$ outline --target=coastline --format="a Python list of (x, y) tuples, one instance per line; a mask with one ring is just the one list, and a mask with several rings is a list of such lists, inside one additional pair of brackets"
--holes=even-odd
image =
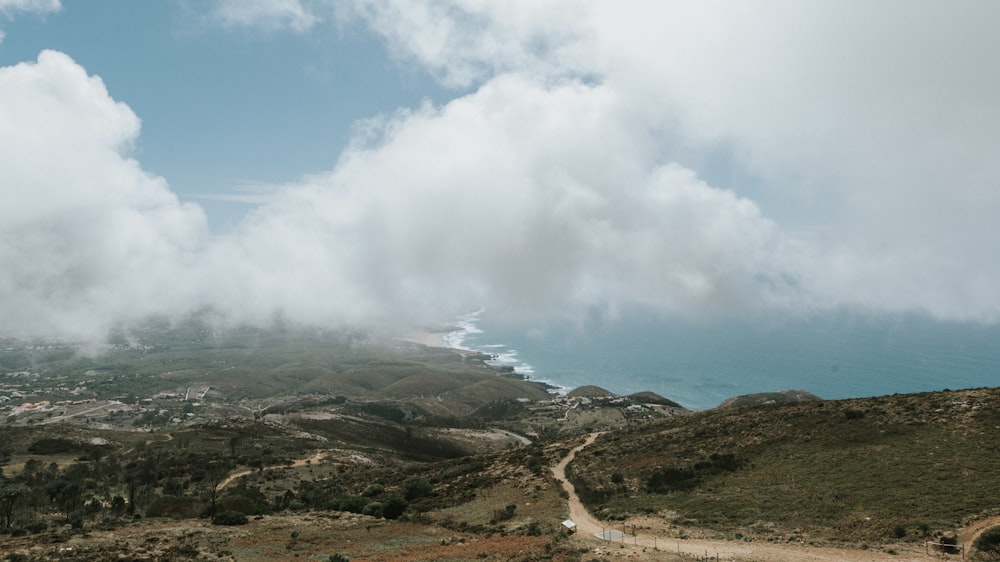
[(518, 360), (514, 350), (501, 349), (505, 346), (487, 345), (499, 349), (486, 351), (466, 345), (466, 340), (469, 336), (483, 333), (475, 324), (483, 310), (460, 318), (458, 325), (447, 327), (416, 329), (399, 336), (397, 340), (424, 346), (447, 349), (464, 357), (479, 356), (485, 364), (495, 369), (499, 376), (514, 378), (539, 385), (549, 393), (555, 395), (564, 394), (570, 389), (552, 382), (534, 378), (534, 369), (529, 365)]
[(423, 345), (428, 347), (449, 348), (446, 341), (446, 337), (453, 330), (449, 329), (431, 330), (429, 329), (410, 332), (403, 335), (398, 338), (402, 341)]

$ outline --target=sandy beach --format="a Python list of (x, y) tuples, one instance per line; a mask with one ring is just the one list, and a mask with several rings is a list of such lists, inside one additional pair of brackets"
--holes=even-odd
[(444, 340), (445, 336), (452, 330), (445, 329), (433, 330), (428, 329), (410, 332), (400, 337), (400, 340), (427, 346), (432, 347), (448, 347)]

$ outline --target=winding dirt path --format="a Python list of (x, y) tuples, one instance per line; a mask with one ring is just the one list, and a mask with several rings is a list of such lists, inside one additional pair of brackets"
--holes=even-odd
[[(674, 552), (697, 557), (704, 556), (720, 560), (753, 562), (859, 562), (892, 561), (899, 562), (941, 560), (933, 554), (925, 554), (921, 548), (910, 545), (896, 547), (895, 554), (866, 550), (811, 547), (800, 545), (783, 545), (755, 542), (751, 543), (730, 541), (695, 539), (680, 539), (649, 534), (630, 534), (631, 528), (627, 522), (602, 522), (593, 517), (583, 505), (573, 486), (566, 478), (566, 468), (579, 452), (594, 442), (603, 432), (591, 433), (583, 443), (573, 449), (551, 469), (555, 478), (561, 482), (568, 495), (569, 518), (576, 524), (577, 535), (583, 539), (611, 546), (617, 543), (661, 551)], [(987, 519), (976, 524), (979, 533), (992, 526)], [(600, 537), (606, 531), (618, 531), (612, 540), (606, 540)]]
[(991, 528), (1000, 526), (1000, 516), (996, 516), (977, 521), (960, 531), (958, 535), (959, 543), (964, 545), (971, 550), (973, 544), (980, 535)]
[(603, 432), (589, 434), (584, 443), (571, 450), (560, 462), (551, 469), (555, 478), (562, 483), (563, 488), (568, 492), (569, 519), (576, 524), (576, 530), (578, 534), (592, 535), (604, 531), (604, 526), (587, 511), (580, 500), (573, 485), (566, 477), (565, 471), (567, 466), (575, 457), (578, 452), (593, 443)]
[[(327, 456), (328, 452), (324, 451), (320, 451), (311, 457), (294, 460), (290, 465), (286, 464), (267, 466), (260, 469), (261, 472), (266, 471), (285, 468), (292, 468), (305, 466), (314, 463), (319, 463), (323, 458)], [(216, 486), (216, 491), (220, 491), (237, 479), (252, 474), (256, 469), (245, 469), (231, 473)]]

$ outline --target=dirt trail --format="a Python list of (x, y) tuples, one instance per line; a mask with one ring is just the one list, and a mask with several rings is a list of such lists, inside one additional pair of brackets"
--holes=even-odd
[[(302, 467), (314, 463), (318, 463), (329, 453), (321, 450), (311, 457), (294, 460), (291, 465), (285, 464), (263, 467), (260, 472), (284, 468)], [(216, 487), (216, 491), (220, 491), (236, 479), (252, 474), (257, 469), (245, 469), (231, 473), (222, 481)]]
[[(916, 561), (940, 560), (939, 556), (925, 554), (922, 549), (911, 545), (900, 546), (895, 549), (896, 554), (874, 551), (815, 547), (698, 539), (680, 539), (649, 534), (629, 534), (630, 529), (627, 522), (602, 522), (593, 517), (584, 507), (572, 484), (566, 479), (565, 470), (578, 452), (593, 443), (603, 432), (591, 433), (584, 443), (570, 451), (552, 470), (554, 477), (560, 481), (568, 494), (569, 517), (576, 525), (578, 537), (612, 547), (622, 545), (655, 549), (661, 551), (682, 553), (691, 556), (702, 556), (731, 561), (782, 562), (823, 561), (827, 562)], [(598, 536), (606, 531), (619, 531), (613, 534), (613, 540), (606, 540)], [(979, 532), (990, 526), (986, 524)]]
[(972, 545), (975, 541), (982, 533), (991, 528), (1000, 526), (1000, 516), (996, 516), (977, 521), (960, 531), (958, 535), (959, 544), (964, 544), (967, 548), (971, 550)]
[(602, 433), (591, 433), (584, 443), (571, 450), (552, 470), (554, 477), (561, 482), (568, 495), (569, 519), (575, 523), (577, 532), (581, 534), (592, 535), (602, 532), (604, 528), (601, 523), (591, 516), (585, 508), (579, 498), (572, 483), (566, 478), (565, 469), (579, 451), (593, 443)]

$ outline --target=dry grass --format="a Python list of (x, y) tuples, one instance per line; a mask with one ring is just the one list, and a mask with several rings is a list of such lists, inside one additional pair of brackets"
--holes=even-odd
[[(1000, 449), (995, 438), (1000, 426), (1000, 389), (975, 390), (760, 407), (705, 412), (606, 437), (582, 453), (572, 467), (575, 477), (590, 494), (591, 509), (607, 518), (660, 512), (680, 528), (701, 527), (763, 540), (874, 543), (896, 540), (895, 533), (905, 533), (906, 540), (920, 540), (925, 533), (946, 532), (960, 527), (965, 519), (997, 507), (1000, 502), (995, 485), (1000, 479)], [(661, 466), (688, 470), (692, 477), (656, 494), (648, 489), (649, 478)], [(735, 470), (721, 470), (709, 462), (713, 454), (731, 454), (740, 462)]]

